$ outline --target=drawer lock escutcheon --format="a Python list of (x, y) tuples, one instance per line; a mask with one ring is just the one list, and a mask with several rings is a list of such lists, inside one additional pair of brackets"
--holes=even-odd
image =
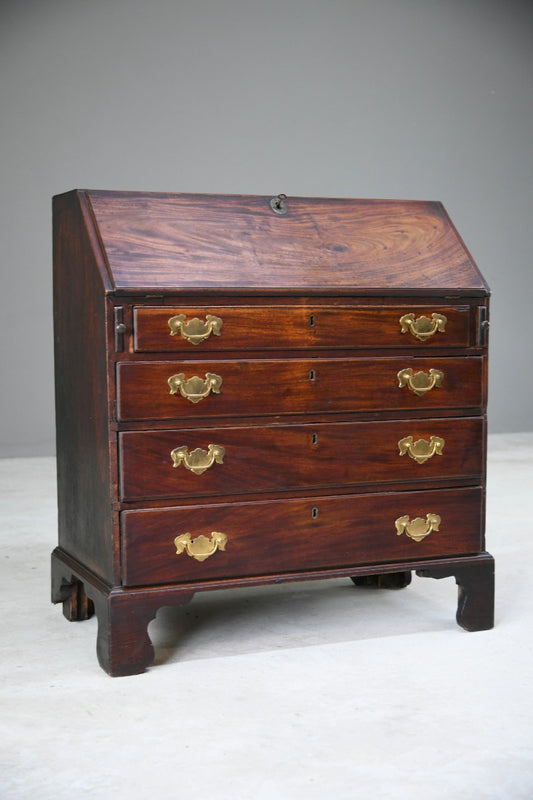
[(403, 457), (407, 452), (412, 459), (421, 464), (436, 455), (442, 455), (445, 442), (443, 438), (431, 435), (429, 442), (423, 438), (414, 441), (412, 436), (408, 436), (403, 438), (398, 441), (399, 454)]
[(174, 449), (170, 453), (174, 468), (178, 467), (182, 465), (187, 469), (197, 475), (201, 475), (215, 463), (222, 464), (225, 453), (225, 448), (220, 445), (213, 444), (209, 444), (207, 451), (197, 448), (189, 452), (188, 446), (181, 446)]
[(208, 396), (212, 392), (217, 394), (221, 392), (222, 378), (214, 373), (206, 373), (204, 380), (196, 375), (186, 380), (184, 372), (169, 377), (168, 382), (171, 396), (179, 392), (181, 396), (193, 403), (197, 403)]
[(444, 378), (444, 374), (441, 370), (430, 368), (428, 374), (422, 371), (415, 372), (409, 367), (398, 372), (397, 376), (400, 388), (406, 386), (417, 395), (421, 396), (433, 389), (441, 386)]
[(405, 534), (416, 542), (420, 542), (427, 536), (434, 531), (438, 531), (442, 519), (439, 515), (432, 513), (428, 513), (425, 520), (418, 516), (411, 521), (409, 515), (405, 515), (400, 517), (395, 520), (397, 535)]
[(167, 321), (170, 328), (170, 336), (180, 333), (182, 337), (192, 344), (197, 345), (209, 338), (211, 334), (220, 336), (223, 323), (222, 319), (216, 316), (209, 314), (206, 315), (205, 321), (195, 317), (187, 321), (186, 316), (181, 314), (172, 317)]
[(228, 537), (223, 532), (211, 532), (211, 538), (201, 535), (193, 540), (189, 532), (180, 535), (174, 539), (174, 544), (176, 548), (176, 554), (181, 554), (185, 552), (189, 556), (200, 562), (202, 562), (212, 555), (218, 550), (225, 550)]
[(399, 321), (402, 335), (409, 332), (420, 341), (425, 341), (438, 332), (445, 332), (445, 328), (447, 320), (446, 316), (438, 313), (433, 313), (431, 319), (423, 315), (415, 319), (414, 313), (409, 313), (402, 316)]

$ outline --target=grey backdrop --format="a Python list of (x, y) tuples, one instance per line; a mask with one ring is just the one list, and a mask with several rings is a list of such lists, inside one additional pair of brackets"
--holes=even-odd
[(73, 188), (141, 189), (171, 191), (435, 199), (442, 200), (492, 288), (490, 424), (492, 431), (532, 430), (531, 258), (533, 179), (533, 3), (528, 0), (173, 0), (3, 0), (0, 11), (2, 292), (0, 321), (1, 329), (0, 455), (52, 454), (54, 448), (50, 204), (51, 195)]

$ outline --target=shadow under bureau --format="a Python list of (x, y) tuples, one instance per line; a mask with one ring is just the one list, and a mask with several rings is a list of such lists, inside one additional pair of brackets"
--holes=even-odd
[(68, 620), (98, 617), (97, 653), (101, 666), (113, 676), (143, 672), (155, 656), (146, 628), (161, 606), (186, 603), (198, 591), (344, 576), (359, 584), (398, 588), (408, 585), (412, 574), (437, 578), (454, 576), (459, 588), (457, 622), (469, 631), (493, 626), (494, 563), (484, 546), (488, 289), (440, 202), (73, 191), (54, 198), (54, 297), (59, 543), (52, 556), (52, 601), (61, 602)]

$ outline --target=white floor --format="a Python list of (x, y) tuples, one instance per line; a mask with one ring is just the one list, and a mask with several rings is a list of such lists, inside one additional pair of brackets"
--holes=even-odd
[(163, 796), (179, 800), (310, 800), (368, 798), (403, 800), (531, 800), (533, 796), (533, 660), (532, 656), (533, 584), (528, 568), (533, 549), (533, 434), (490, 437), (487, 541), (497, 566), (496, 629), (470, 634), (455, 626), (456, 588), (454, 580), (415, 579), (403, 592), (355, 589), (349, 579), (199, 595), (184, 609), (162, 609), (149, 629), (156, 648), (156, 664), (143, 675), (111, 679), (99, 667), (95, 656), (96, 620), (69, 624), (49, 600), (49, 556), (56, 539), (55, 470), (53, 458), (0, 460), (2, 543), (0, 580), (3, 624), (0, 696), (0, 800), (139, 799)]

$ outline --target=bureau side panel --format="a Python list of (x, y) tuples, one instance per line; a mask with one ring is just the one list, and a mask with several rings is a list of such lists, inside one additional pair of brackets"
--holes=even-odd
[(54, 306), (54, 335), (59, 546), (106, 580), (113, 583), (113, 529), (110, 470), (105, 309), (105, 289), (86, 226), (78, 194), (74, 192), (53, 198)]

